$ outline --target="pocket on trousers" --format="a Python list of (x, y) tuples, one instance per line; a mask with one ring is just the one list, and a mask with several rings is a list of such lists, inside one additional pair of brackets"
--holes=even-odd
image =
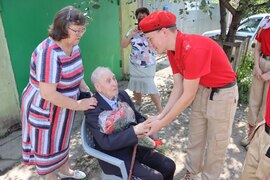
[(207, 107), (207, 116), (211, 118), (217, 119), (221, 119), (228, 120), (228, 118), (231, 116), (227, 113), (229, 112), (230, 105), (228, 101), (224, 101), (222, 100), (216, 101), (208, 100)]
[(256, 173), (256, 176), (260, 178), (260, 179), (264, 179), (269, 176), (270, 176), (270, 158), (268, 158), (264, 153), (260, 160), (258, 166)]
[(216, 134), (215, 141), (216, 142), (215, 147), (215, 151), (214, 151), (216, 155), (224, 155), (226, 153), (227, 147), (229, 143), (229, 138), (227, 134)]
[(32, 126), (36, 128), (45, 129), (49, 129), (51, 125), (50, 118), (50, 113), (49, 109), (43, 109), (40, 107), (33, 104), (30, 107), (29, 112), (28, 121), (31, 125)]

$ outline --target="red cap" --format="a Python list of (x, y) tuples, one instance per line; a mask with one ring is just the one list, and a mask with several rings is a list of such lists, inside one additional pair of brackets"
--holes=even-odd
[(141, 30), (145, 33), (146, 33), (160, 29), (166, 27), (164, 28), (172, 27), (176, 26), (176, 16), (172, 13), (168, 11), (158, 11), (154, 12), (149, 15), (141, 20), (139, 24)]

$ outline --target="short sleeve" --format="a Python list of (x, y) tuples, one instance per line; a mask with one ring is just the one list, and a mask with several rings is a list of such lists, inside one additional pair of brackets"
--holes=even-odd
[(189, 52), (186, 57), (184, 63), (184, 68), (183, 75), (185, 79), (194, 79), (199, 78), (211, 72), (211, 64), (212, 48), (207, 49), (205, 48), (201, 48), (199, 49), (194, 49), (194, 50)]
[(52, 48), (48, 47), (50, 48), (41, 49), (39, 53), (38, 51), (36, 62), (36, 77), (37, 81), (41, 82), (50, 83), (58, 83), (60, 80), (60, 75), (61, 71), (60, 62), (58, 58), (57, 52)]

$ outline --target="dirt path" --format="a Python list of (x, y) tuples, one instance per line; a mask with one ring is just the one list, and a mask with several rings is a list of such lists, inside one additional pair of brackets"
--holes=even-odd
[[(187, 146), (188, 124), (188, 117), (190, 113), (190, 109), (187, 109), (174, 121), (167, 127), (162, 129), (159, 134), (161, 138), (166, 140), (165, 154), (172, 158), (176, 163), (177, 167), (174, 180), (180, 180), (184, 175), (184, 169), (185, 151)], [(238, 105), (238, 107), (233, 125), (233, 129), (230, 143), (228, 147), (227, 156), (224, 165), (224, 169), (220, 179), (223, 180), (238, 180), (242, 167), (246, 153), (246, 150), (241, 146), (240, 146), (239, 142), (245, 133), (245, 128), (247, 111), (245, 106)], [(157, 71), (155, 80), (158, 86), (161, 95), (162, 101), (163, 107), (166, 103), (172, 87), (172, 82), (171, 69), (169, 66), (168, 61), (163, 59), (163, 60), (158, 61)], [(76, 166), (78, 166), (88, 172), (88, 176), (90, 180), (95, 180), (99, 179), (100, 171), (97, 161), (86, 155), (81, 158), (77, 160)], [(157, 113), (153, 104), (148, 96), (143, 96), (143, 107), (141, 110), (142, 113), (147, 116), (153, 115)], [(127, 86), (127, 82), (120, 82), (120, 86), (125, 90)], [(132, 91), (126, 90), (129, 94), (132, 98)]]
[[(159, 134), (161, 138), (166, 140), (165, 154), (172, 158), (176, 163), (177, 167), (174, 180), (178, 180), (182, 179), (184, 172), (184, 167), (185, 151), (187, 146), (188, 124), (188, 117), (190, 113), (190, 109), (187, 109), (175, 120), (168, 126), (162, 129)], [(245, 129), (247, 110), (245, 106), (238, 105), (238, 107), (233, 125), (233, 129), (231, 138), (231, 142), (228, 147), (227, 156), (224, 165), (224, 169), (220, 179), (225, 180), (238, 180), (240, 174), (246, 153), (246, 150), (240, 146), (239, 141), (245, 135), (244, 129)], [(72, 166), (82, 170), (88, 174), (87, 179), (92, 180), (100, 180), (100, 169), (97, 160), (85, 154), (83, 149), (82, 149), (80, 137), (80, 124), (82, 117), (82, 113), (77, 113), (72, 135), (71, 144), (71, 151), (70, 151)], [(166, 103), (172, 87), (172, 81), (171, 70), (169, 66), (168, 61), (163, 59), (158, 61), (156, 77), (156, 82), (160, 91), (163, 107)], [(18, 162), (19, 163), (2, 176), (0, 176), (0, 179), (11, 180), (43, 179), (37, 175), (33, 166), (25, 166)], [(147, 116), (153, 115), (156, 113), (155, 108), (149, 97), (145, 96), (143, 99), (143, 107), (140, 112)], [(126, 81), (119, 82), (121, 89), (126, 89), (127, 85)], [(132, 92), (127, 91), (132, 97)], [(20, 143), (17, 147), (20, 148)]]

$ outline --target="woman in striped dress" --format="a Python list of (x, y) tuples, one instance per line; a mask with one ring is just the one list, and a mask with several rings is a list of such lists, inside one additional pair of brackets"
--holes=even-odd
[(83, 111), (89, 109), (94, 109), (97, 103), (96, 98), (89, 98), (78, 100), (79, 91), (90, 91), (83, 78), (83, 69), (82, 60), (78, 44), (86, 29), (86, 18), (81, 12), (71, 6), (68, 6), (59, 11), (54, 18), (54, 21), (49, 30), (49, 37), (39, 44), (32, 54), (30, 68), (30, 75), (29, 82), (22, 94), (22, 104), (21, 108), (22, 118), (22, 134), (23, 162), (28, 165), (36, 165), (37, 173), (41, 175), (46, 175), (46, 179), (57, 179), (56, 169), (60, 178), (69, 177), (77, 179), (81, 179), (85, 177), (84, 173), (78, 170), (71, 170), (68, 162), (69, 156), (69, 147), (71, 130), (75, 114), (75, 110), (79, 110)]

